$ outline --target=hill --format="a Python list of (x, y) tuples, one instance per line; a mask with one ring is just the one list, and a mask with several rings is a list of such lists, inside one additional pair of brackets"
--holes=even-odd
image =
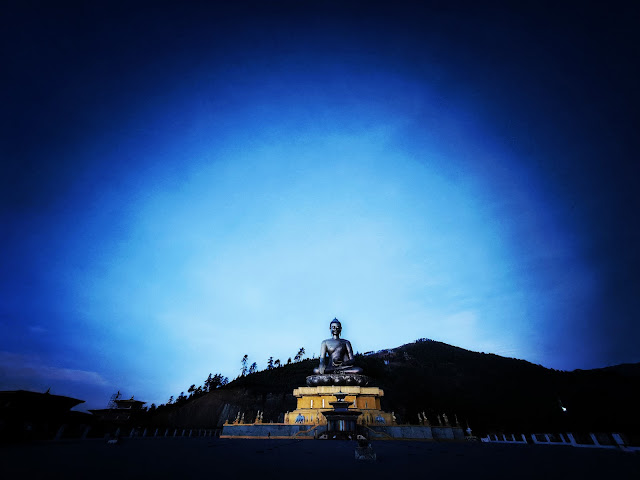
[[(416, 423), (418, 412), (425, 412), (432, 423), (436, 422), (437, 415), (443, 413), (453, 420), (456, 415), (465, 428), (468, 423), (477, 434), (492, 431), (611, 431), (640, 432), (640, 416), (632, 399), (640, 387), (640, 364), (628, 364), (594, 370), (556, 371), (526, 361), (470, 351), (440, 342), (424, 339), (392, 349), (358, 356), (356, 362), (384, 391), (383, 410), (394, 411), (400, 423)], [(296, 402), (292, 394), (294, 388), (305, 385), (305, 379), (317, 364), (317, 360), (307, 359), (296, 363), (240, 377), (226, 385), (177, 405), (162, 406), (148, 415), (148, 423), (156, 425), (206, 427), (220, 426), (228, 419), (233, 420), (238, 411), (245, 413), (245, 420), (253, 420), (258, 410), (264, 411), (264, 421), (282, 421), (283, 412), (294, 410)]]

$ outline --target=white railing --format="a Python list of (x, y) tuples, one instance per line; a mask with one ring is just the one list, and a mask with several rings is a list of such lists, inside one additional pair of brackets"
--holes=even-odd
[(517, 444), (528, 444), (526, 443), (545, 445), (560, 445), (584, 448), (594, 448), (617, 449), (625, 451), (640, 451), (640, 446), (633, 446), (626, 443), (622, 435), (618, 433), (604, 434), (605, 438), (614, 440), (612, 442), (602, 441), (603, 434), (600, 434), (600, 441), (597, 434), (589, 433), (590, 442), (578, 442), (573, 433), (537, 433), (525, 435), (526, 434), (490, 434), (485, 437), (481, 437), (481, 442), (486, 443)]

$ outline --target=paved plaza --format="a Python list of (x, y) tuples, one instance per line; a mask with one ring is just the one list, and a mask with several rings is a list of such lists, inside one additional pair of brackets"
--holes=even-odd
[(609, 450), (575, 448), (567, 446), (509, 445), (471, 443), (446, 443), (399, 441), (380, 441), (371, 443), (378, 457), (375, 463), (357, 462), (354, 457), (356, 442), (311, 440), (241, 440), (206, 438), (127, 438), (118, 445), (109, 445), (103, 440), (1, 446), (0, 451), (0, 474), (4, 478), (132, 479), (151, 478), (325, 478), (329, 474), (343, 478), (395, 478), (399, 475), (418, 475), (422, 478), (439, 479), (564, 479), (621, 479), (640, 478), (640, 454)]

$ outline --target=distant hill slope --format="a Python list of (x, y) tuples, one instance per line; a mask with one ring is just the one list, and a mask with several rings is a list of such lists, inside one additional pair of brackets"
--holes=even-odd
[[(357, 364), (384, 390), (383, 409), (394, 412), (400, 423), (417, 423), (417, 413), (425, 411), (431, 423), (437, 423), (437, 414), (446, 413), (452, 422), (456, 415), (464, 428), (468, 424), (478, 433), (493, 431), (640, 431), (640, 418), (635, 399), (640, 387), (640, 364), (628, 364), (594, 370), (556, 371), (521, 360), (470, 351), (440, 342), (425, 340), (356, 358)], [(295, 408), (294, 388), (305, 385), (305, 379), (317, 364), (317, 359), (303, 361), (241, 377), (218, 389), (180, 405), (161, 408), (149, 419), (150, 423), (177, 426), (221, 426), (227, 418), (233, 420), (238, 411), (243, 411), (246, 421), (253, 420), (258, 410), (264, 411), (264, 421), (282, 421), (282, 414)]]

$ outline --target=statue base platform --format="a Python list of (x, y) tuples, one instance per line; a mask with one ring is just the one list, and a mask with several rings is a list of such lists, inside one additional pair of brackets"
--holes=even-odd
[(383, 390), (377, 387), (346, 386), (330, 385), (329, 386), (301, 387), (294, 389), (293, 394), (297, 399), (297, 408), (292, 412), (286, 412), (284, 423), (289, 424), (320, 425), (328, 425), (323, 412), (332, 409), (331, 403), (336, 400), (335, 393), (346, 393), (346, 401), (350, 403), (349, 410), (361, 413), (357, 420), (358, 425), (389, 425), (394, 424), (392, 415), (381, 410), (381, 398), (384, 394)]
[(366, 387), (370, 382), (370, 378), (364, 375), (357, 374), (337, 373), (333, 373), (329, 374), (313, 375), (306, 377), (306, 383), (308, 387), (331, 386), (355, 386)]
[(221, 438), (229, 438), (282, 439), (287, 438), (306, 439), (339, 437), (341, 432), (330, 432), (325, 412), (331, 412), (332, 407), (331, 403), (337, 400), (336, 394), (346, 394), (344, 400), (349, 403), (347, 415), (353, 416), (356, 424), (356, 431), (365, 429), (370, 439), (381, 440), (399, 440), (414, 439), (430, 441), (465, 441), (465, 435), (462, 427), (445, 425), (436, 426), (424, 425), (398, 425), (393, 414), (383, 411), (381, 407), (381, 399), (384, 395), (384, 390), (374, 386), (348, 386), (331, 385), (312, 387), (305, 386), (293, 389), (293, 395), (297, 400), (297, 408), (291, 412), (286, 412), (282, 423), (238, 424), (224, 424)]

